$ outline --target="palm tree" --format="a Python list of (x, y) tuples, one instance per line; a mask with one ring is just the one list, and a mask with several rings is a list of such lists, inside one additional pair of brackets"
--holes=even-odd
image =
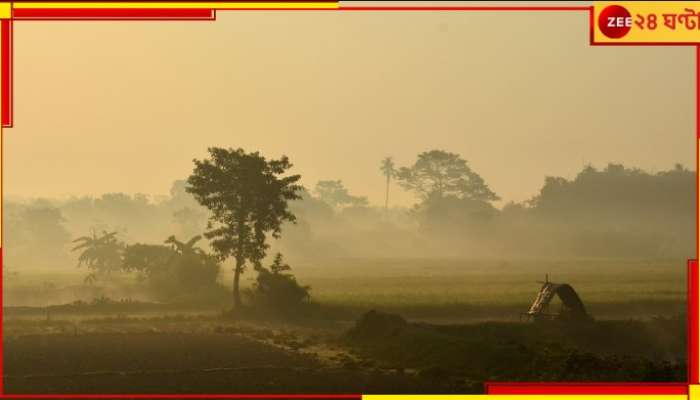
[(388, 210), (389, 194), (389, 190), (391, 178), (395, 176), (396, 172), (395, 165), (393, 161), (392, 157), (387, 157), (382, 160), (380, 168), (383, 174), (386, 178), (386, 187), (385, 206), (385, 210)]
[(203, 252), (203, 250), (195, 246), (196, 242), (202, 239), (202, 235), (197, 235), (193, 237), (187, 242), (182, 242), (176, 239), (175, 235), (171, 235), (165, 242), (167, 244), (171, 244), (174, 251), (179, 254), (184, 255), (188, 255), (192, 254), (201, 255)]
[(220, 267), (215, 256), (208, 254), (203, 250), (195, 245), (203, 237), (198, 235), (185, 242), (178, 241), (175, 236), (170, 236), (164, 243), (169, 244), (172, 254), (168, 263), (176, 277), (175, 278), (182, 288), (211, 287), (216, 281)]
[(75, 239), (72, 243), (78, 243), (71, 251), (83, 250), (78, 259), (78, 267), (84, 265), (89, 269), (95, 271), (86, 278), (86, 283), (94, 283), (97, 277), (95, 274), (102, 274), (111, 272), (120, 268), (122, 264), (122, 252), (124, 245), (116, 238), (117, 232), (108, 232), (104, 231), (100, 237), (94, 230), (90, 236), (85, 236)]

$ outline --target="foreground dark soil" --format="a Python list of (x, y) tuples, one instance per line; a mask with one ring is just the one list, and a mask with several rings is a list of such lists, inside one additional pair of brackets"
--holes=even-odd
[(686, 325), (684, 317), (658, 318), (648, 321), (552, 321), (537, 323), (488, 322), (475, 324), (441, 325), (410, 323), (395, 315), (369, 312), (348, 333), (345, 340), (361, 355), (392, 364), (418, 369), (419, 375), (445, 381), (462, 381), (473, 388), (486, 381), (570, 381), (579, 382), (594, 381), (637, 382), (641, 381), (682, 382), (686, 380)]
[(446, 325), (410, 323), (397, 316), (369, 313), (354, 325), (330, 324), (288, 324), (266, 321), (235, 321), (228, 318), (186, 316), (159, 318), (118, 317), (83, 319), (8, 319), (4, 321), (4, 384), (8, 393), (480, 393), (486, 381), (684, 381), (686, 376), (685, 357), (686, 326), (683, 316), (642, 321), (602, 321), (579, 324), (489, 323)]
[[(9, 344), (6, 348), (7, 374), (5, 378), (6, 392), (11, 393), (312, 393), (355, 393), (404, 391), (409, 393), (435, 390), (419, 378), (407, 375), (324, 367), (312, 357), (299, 355), (241, 338), (226, 335), (180, 334), (108, 334), (80, 336), (55, 335), (42, 337), (28, 337)], [(450, 391), (450, 387), (440, 387), (441, 391)]]
[(76, 324), (69, 322), (8, 322), (10, 333), (4, 340), (5, 389), (8, 393), (397, 393), (459, 392), (462, 388), (449, 386), (448, 382), (438, 383), (401, 371), (371, 368), (344, 351), (322, 343), (316, 334), (299, 335), (288, 330), (267, 327), (261, 328), (201, 320), (172, 321), (162, 320), (126, 320)]

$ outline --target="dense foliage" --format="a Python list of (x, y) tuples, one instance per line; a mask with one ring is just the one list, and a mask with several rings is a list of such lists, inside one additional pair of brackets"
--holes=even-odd
[(165, 241), (165, 245), (137, 244), (126, 246), (124, 253), (123, 266), (124, 271), (137, 271), (146, 279), (148, 284), (159, 299), (169, 301), (196, 301), (216, 298), (223, 289), (217, 282), (220, 270), (220, 266), (216, 258), (194, 245), (203, 238), (197, 235), (185, 243), (179, 241), (172, 235)]
[(188, 180), (187, 190), (199, 203), (210, 211), (208, 230), (204, 233), (217, 257), (222, 261), (232, 257), (235, 261), (233, 288), (234, 306), (240, 306), (239, 281), (247, 262), (257, 267), (265, 256), (268, 248), (267, 235), (277, 238), (281, 236), (281, 225), (286, 221), (294, 223), (296, 218), (289, 208), (289, 201), (298, 199), (301, 188), (298, 184), (299, 175), (284, 175), (292, 166), (287, 157), (268, 160), (257, 152), (247, 153), (242, 149), (209, 148), (210, 159), (194, 160), (195, 168)]
[[(150, 197), (139, 194), (108, 193), (101, 196), (63, 199), (5, 200), (6, 261), (9, 268), (20, 272), (25, 267), (56, 268), (77, 262), (69, 249), (95, 237), (83, 238), (79, 244), (70, 241), (86, 232), (116, 232), (124, 243), (156, 243), (174, 233), (181, 238), (207, 233), (206, 247), (211, 246), (220, 261), (229, 256), (240, 263), (240, 271), (261, 262), (269, 249), (284, 252), (292, 261), (318, 257), (393, 257), (400, 255), (407, 257), (624, 257), (686, 258), (694, 254), (695, 172), (678, 165), (668, 170), (651, 172), (612, 163), (599, 169), (588, 165), (572, 178), (545, 176), (542, 187), (528, 202), (497, 204), (497, 195), (460, 155), (439, 150), (421, 153), (413, 165), (398, 168), (389, 157), (381, 163), (377, 179), (394, 180), (416, 195), (414, 207), (387, 207), (387, 198), (381, 206), (368, 205), (364, 197), (352, 192), (339, 180), (321, 180), (312, 192), (299, 187), (299, 176), (283, 174), (291, 165), (287, 159), (267, 160), (256, 153), (219, 149), (212, 159), (199, 162), (194, 182), (204, 206), (187, 190), (191, 183), (175, 180), (168, 196)], [(82, 259), (92, 272), (114, 269), (107, 252), (119, 253), (119, 246), (112, 242), (112, 250), (100, 249), (100, 258)], [(269, 241), (284, 228), (285, 236), (277, 240)], [(238, 178), (227, 177), (235, 169)]]
[(251, 289), (250, 296), (253, 304), (258, 305), (280, 311), (294, 311), (299, 309), (302, 305), (310, 300), (310, 287), (300, 285), (290, 271), (291, 267), (285, 263), (281, 254), (277, 253), (271, 265), (267, 268), (262, 266), (258, 268), (258, 275), (255, 283)]

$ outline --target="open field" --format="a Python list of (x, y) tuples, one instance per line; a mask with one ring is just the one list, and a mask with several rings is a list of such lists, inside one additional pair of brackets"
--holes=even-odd
[[(398, 313), (410, 319), (423, 320), (469, 321), (490, 320), (517, 320), (520, 313), (527, 310), (547, 273), (551, 281), (569, 283), (575, 288), (593, 316), (605, 319), (645, 318), (677, 314), (685, 311), (687, 267), (684, 260), (504, 260), (490, 261), (392, 259), (333, 259), (305, 263), (299, 262), (295, 269), (298, 281), (311, 286), (312, 299), (321, 305), (329, 319), (353, 319), (374, 308)], [(40, 307), (71, 302), (78, 299), (88, 302), (103, 294), (113, 299), (129, 298), (148, 301), (135, 287), (124, 284), (117, 290), (107, 287), (87, 287), (82, 284), (82, 276), (72, 271), (68, 273), (22, 273), (7, 278), (4, 293), (6, 306), (29, 306)], [(206, 311), (218, 313), (228, 305), (217, 306), (165, 307), (154, 311), (178, 314), (189, 308), (200, 313)], [(243, 275), (243, 286), (251, 283), (252, 275)], [(223, 274), (222, 283), (231, 283), (228, 274)]]
[(485, 261), (441, 260), (398, 260), (332, 260), (320, 265), (300, 265), (297, 274), (300, 281), (311, 285), (314, 299), (320, 303), (348, 309), (366, 310), (375, 308), (392, 311), (415, 319), (494, 320), (517, 320), (519, 313), (526, 311), (540, 286), (537, 282), (544, 280), (547, 273), (551, 281), (570, 283), (576, 290), (592, 315), (601, 318), (646, 318), (657, 315), (667, 315), (685, 311), (687, 272), (685, 260), (507, 260)]
[[(90, 393), (291, 393), (479, 393), (485, 380), (604, 381), (680, 381), (685, 377), (685, 353), (686, 267), (683, 261), (548, 260), (495, 261), (348, 259), (302, 264), (296, 269), (299, 281), (312, 286), (313, 304), (306, 317), (289, 322), (252, 312), (235, 315), (223, 314), (226, 304), (190, 305), (155, 303), (125, 290), (131, 300), (108, 303), (93, 300), (101, 290), (99, 284), (85, 292), (79, 274), (22, 274), (6, 277), (4, 328), (5, 383), (9, 393), (85, 392)], [(597, 322), (579, 325), (517, 322), (534, 297), (546, 273), (553, 280), (572, 284)], [(392, 327), (355, 322), (371, 309), (398, 314), (408, 320)], [(82, 297), (84, 303), (61, 305), (55, 299)], [(106, 296), (118, 294), (104, 287)]]

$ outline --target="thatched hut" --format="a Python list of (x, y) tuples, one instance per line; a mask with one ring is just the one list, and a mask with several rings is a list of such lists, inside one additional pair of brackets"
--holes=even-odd
[[(564, 283), (558, 283), (550, 282), (546, 276), (541, 288), (526, 315), (528, 319), (539, 320), (553, 320), (558, 319), (585, 320), (591, 318), (588, 314), (582, 301), (571, 285)], [(550, 304), (556, 295), (561, 301), (561, 306), (559, 310), (550, 310)]]

